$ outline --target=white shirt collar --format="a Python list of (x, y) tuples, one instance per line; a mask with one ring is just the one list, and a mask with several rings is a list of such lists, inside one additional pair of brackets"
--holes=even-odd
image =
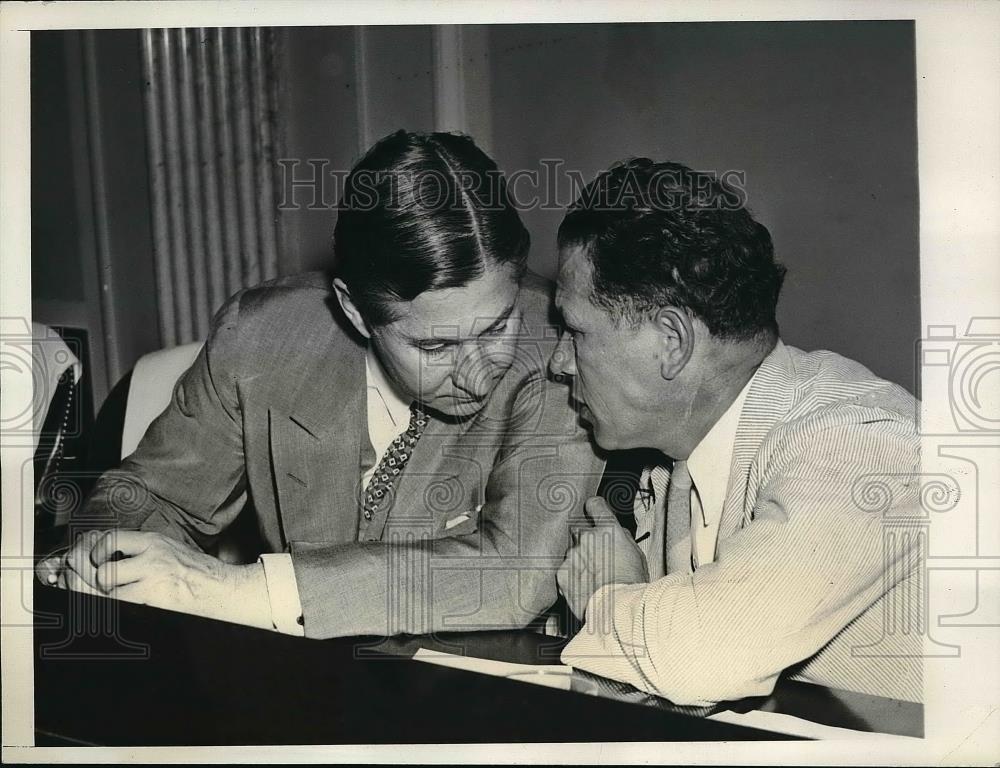
[[(410, 415), (410, 401), (403, 398), (389, 378), (374, 352), (373, 348), (369, 346), (366, 352), (366, 378), (370, 402), (374, 393), (384, 406), (385, 415), (389, 420), (396, 434), (408, 426)], [(373, 408), (374, 403), (369, 402), (369, 416), (373, 416), (373, 411), (380, 414), (382, 409)], [(376, 425), (369, 423), (370, 433)]]
[(687, 465), (700, 501), (704, 526), (717, 525), (721, 517), (728, 485), (730, 469), (741, 412), (752, 382), (756, 376), (756, 371), (722, 416), (699, 443), (688, 458)]

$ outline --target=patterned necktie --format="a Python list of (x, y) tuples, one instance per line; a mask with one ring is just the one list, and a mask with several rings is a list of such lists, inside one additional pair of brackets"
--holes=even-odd
[(670, 574), (678, 572), (692, 573), (691, 516), (691, 496), (693, 483), (686, 461), (675, 461), (671, 472), (667, 494), (665, 543), (666, 561), (666, 572)]
[(363, 512), (365, 520), (371, 520), (378, 509), (392, 492), (396, 482), (403, 468), (408, 461), (417, 442), (420, 438), (427, 423), (427, 416), (415, 403), (410, 406), (411, 415), (408, 427), (405, 432), (395, 438), (389, 446), (375, 470), (365, 489), (363, 504)]

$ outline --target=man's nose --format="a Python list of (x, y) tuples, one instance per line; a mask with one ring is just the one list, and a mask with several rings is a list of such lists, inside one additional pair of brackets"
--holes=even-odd
[(575, 376), (577, 372), (575, 360), (575, 353), (570, 336), (567, 332), (562, 332), (560, 336), (559, 341), (549, 360), (549, 367), (550, 373), (554, 376)]
[(481, 399), (488, 396), (496, 382), (505, 370), (504, 359), (500, 356), (493, 354), (482, 346), (478, 344), (472, 344), (465, 352), (457, 367), (456, 383), (472, 396)]

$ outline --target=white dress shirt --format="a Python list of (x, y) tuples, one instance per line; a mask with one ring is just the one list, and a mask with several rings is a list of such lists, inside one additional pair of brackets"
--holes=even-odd
[[(367, 410), (368, 435), (376, 457), (375, 463), (361, 474), (361, 487), (366, 487), (384, 453), (395, 438), (407, 430), (409, 425), (410, 413), (410, 401), (402, 397), (387, 376), (370, 346), (366, 354)], [(261, 554), (260, 561), (263, 565), (269, 600), (269, 607), (272, 624), (277, 631), (300, 636), (304, 635), (304, 627), (300, 622), (302, 611), (291, 555), (287, 553)]]
[(692, 559), (696, 566), (714, 562), (719, 528), (727, 491), (731, 465), (740, 415), (753, 378), (750, 379), (727, 410), (689, 456), (687, 463), (692, 480), (691, 521)]
[[(719, 527), (724, 505), (739, 418), (750, 386), (749, 381), (728, 408), (691, 453), (687, 462), (692, 481), (691, 512), (690, 528), (691, 532), (692, 562), (696, 566), (714, 562)], [(669, 475), (664, 467), (646, 467), (640, 476), (639, 487), (644, 493), (637, 494), (634, 512), (636, 519), (636, 539), (646, 559), (651, 573), (655, 573), (654, 560), (664, 558), (664, 551), (652, 551), (655, 539), (652, 533), (657, 524), (664, 525), (665, 507)]]

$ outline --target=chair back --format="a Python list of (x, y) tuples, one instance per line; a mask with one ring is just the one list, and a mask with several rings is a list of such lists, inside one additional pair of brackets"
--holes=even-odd
[(174, 387), (183, 373), (193, 364), (202, 346), (202, 342), (195, 342), (171, 348), (155, 351), (140, 358), (133, 370), (127, 398), (122, 432), (121, 455), (123, 459), (134, 452), (152, 421), (165, 410), (171, 399)]

